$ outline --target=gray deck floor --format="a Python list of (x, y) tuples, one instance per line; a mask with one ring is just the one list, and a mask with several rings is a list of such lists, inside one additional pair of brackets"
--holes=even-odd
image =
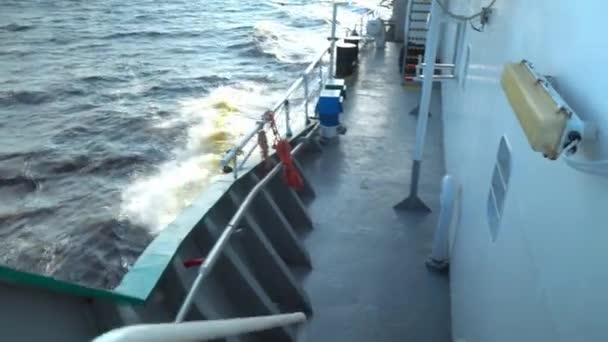
[(411, 164), (411, 153), (414, 147), (416, 118), (407, 114), (418, 103), (420, 90), (406, 90), (401, 86), (397, 65), (397, 58), (400, 46), (389, 44), (384, 51), (367, 50), (363, 52), (358, 75), (352, 82), (341, 121), (349, 128), (347, 134), (324, 148), (323, 154), (309, 155), (302, 161), (305, 173), (317, 192), (317, 196), (308, 209), (316, 227), (306, 238), (305, 243), (313, 260), (313, 270), (304, 277), (304, 286), (312, 300), (314, 314), (306, 333), (307, 341), (450, 341), (448, 276), (429, 272), (423, 263), (429, 254), (438, 212), (439, 184), (444, 171), (439, 112), (439, 103), (434, 103), (422, 170), (421, 197), (434, 211), (430, 214), (418, 214), (395, 211), (392, 206), (407, 196)]

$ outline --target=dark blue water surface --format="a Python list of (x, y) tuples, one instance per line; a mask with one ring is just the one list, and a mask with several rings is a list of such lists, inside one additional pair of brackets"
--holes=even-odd
[(0, 6), (0, 263), (11, 267), (97, 287), (113, 287), (155, 235), (201, 192), (217, 172), (218, 157), (292, 81), (324, 44), (331, 12), (329, 2), (305, 1), (285, 5), (259, 0), (153, 0), (55, 1), (37, 0), (2, 0)]

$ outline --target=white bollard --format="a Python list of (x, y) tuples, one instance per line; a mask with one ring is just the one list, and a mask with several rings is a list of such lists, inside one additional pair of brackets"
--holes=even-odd
[(449, 265), (449, 231), (454, 215), (454, 209), (457, 198), (458, 186), (453, 176), (447, 175), (442, 178), (442, 188), (440, 198), (440, 210), (438, 222), (434, 237), (431, 255), (429, 257), (426, 262), (426, 266), (439, 270), (445, 270)]

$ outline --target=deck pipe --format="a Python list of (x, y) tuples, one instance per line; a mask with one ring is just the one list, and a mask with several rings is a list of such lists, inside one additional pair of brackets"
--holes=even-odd
[(447, 270), (449, 263), (449, 230), (454, 218), (456, 202), (458, 199), (458, 185), (454, 177), (448, 174), (443, 177), (440, 199), (440, 210), (438, 223), (434, 235), (431, 254), (426, 261), (426, 265), (431, 269), (439, 271)]

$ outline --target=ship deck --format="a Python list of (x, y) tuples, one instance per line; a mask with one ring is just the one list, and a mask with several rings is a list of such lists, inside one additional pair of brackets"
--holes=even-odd
[(388, 44), (386, 50), (368, 50), (362, 53), (358, 74), (351, 79), (341, 121), (348, 129), (347, 134), (326, 145), (322, 154), (307, 154), (302, 161), (304, 172), (318, 194), (308, 207), (315, 227), (304, 240), (312, 259), (313, 270), (305, 275), (302, 281), (312, 303), (314, 314), (307, 327), (306, 338), (311, 341), (450, 341), (449, 276), (428, 270), (424, 263), (430, 252), (433, 234), (438, 217), (440, 183), (444, 170), (439, 101), (436, 95), (431, 111), (420, 186), (420, 197), (434, 210), (428, 214), (398, 211), (392, 207), (407, 196), (415, 137), (416, 117), (407, 113), (418, 104), (421, 89), (405, 89), (401, 85), (397, 64), (400, 45)]

